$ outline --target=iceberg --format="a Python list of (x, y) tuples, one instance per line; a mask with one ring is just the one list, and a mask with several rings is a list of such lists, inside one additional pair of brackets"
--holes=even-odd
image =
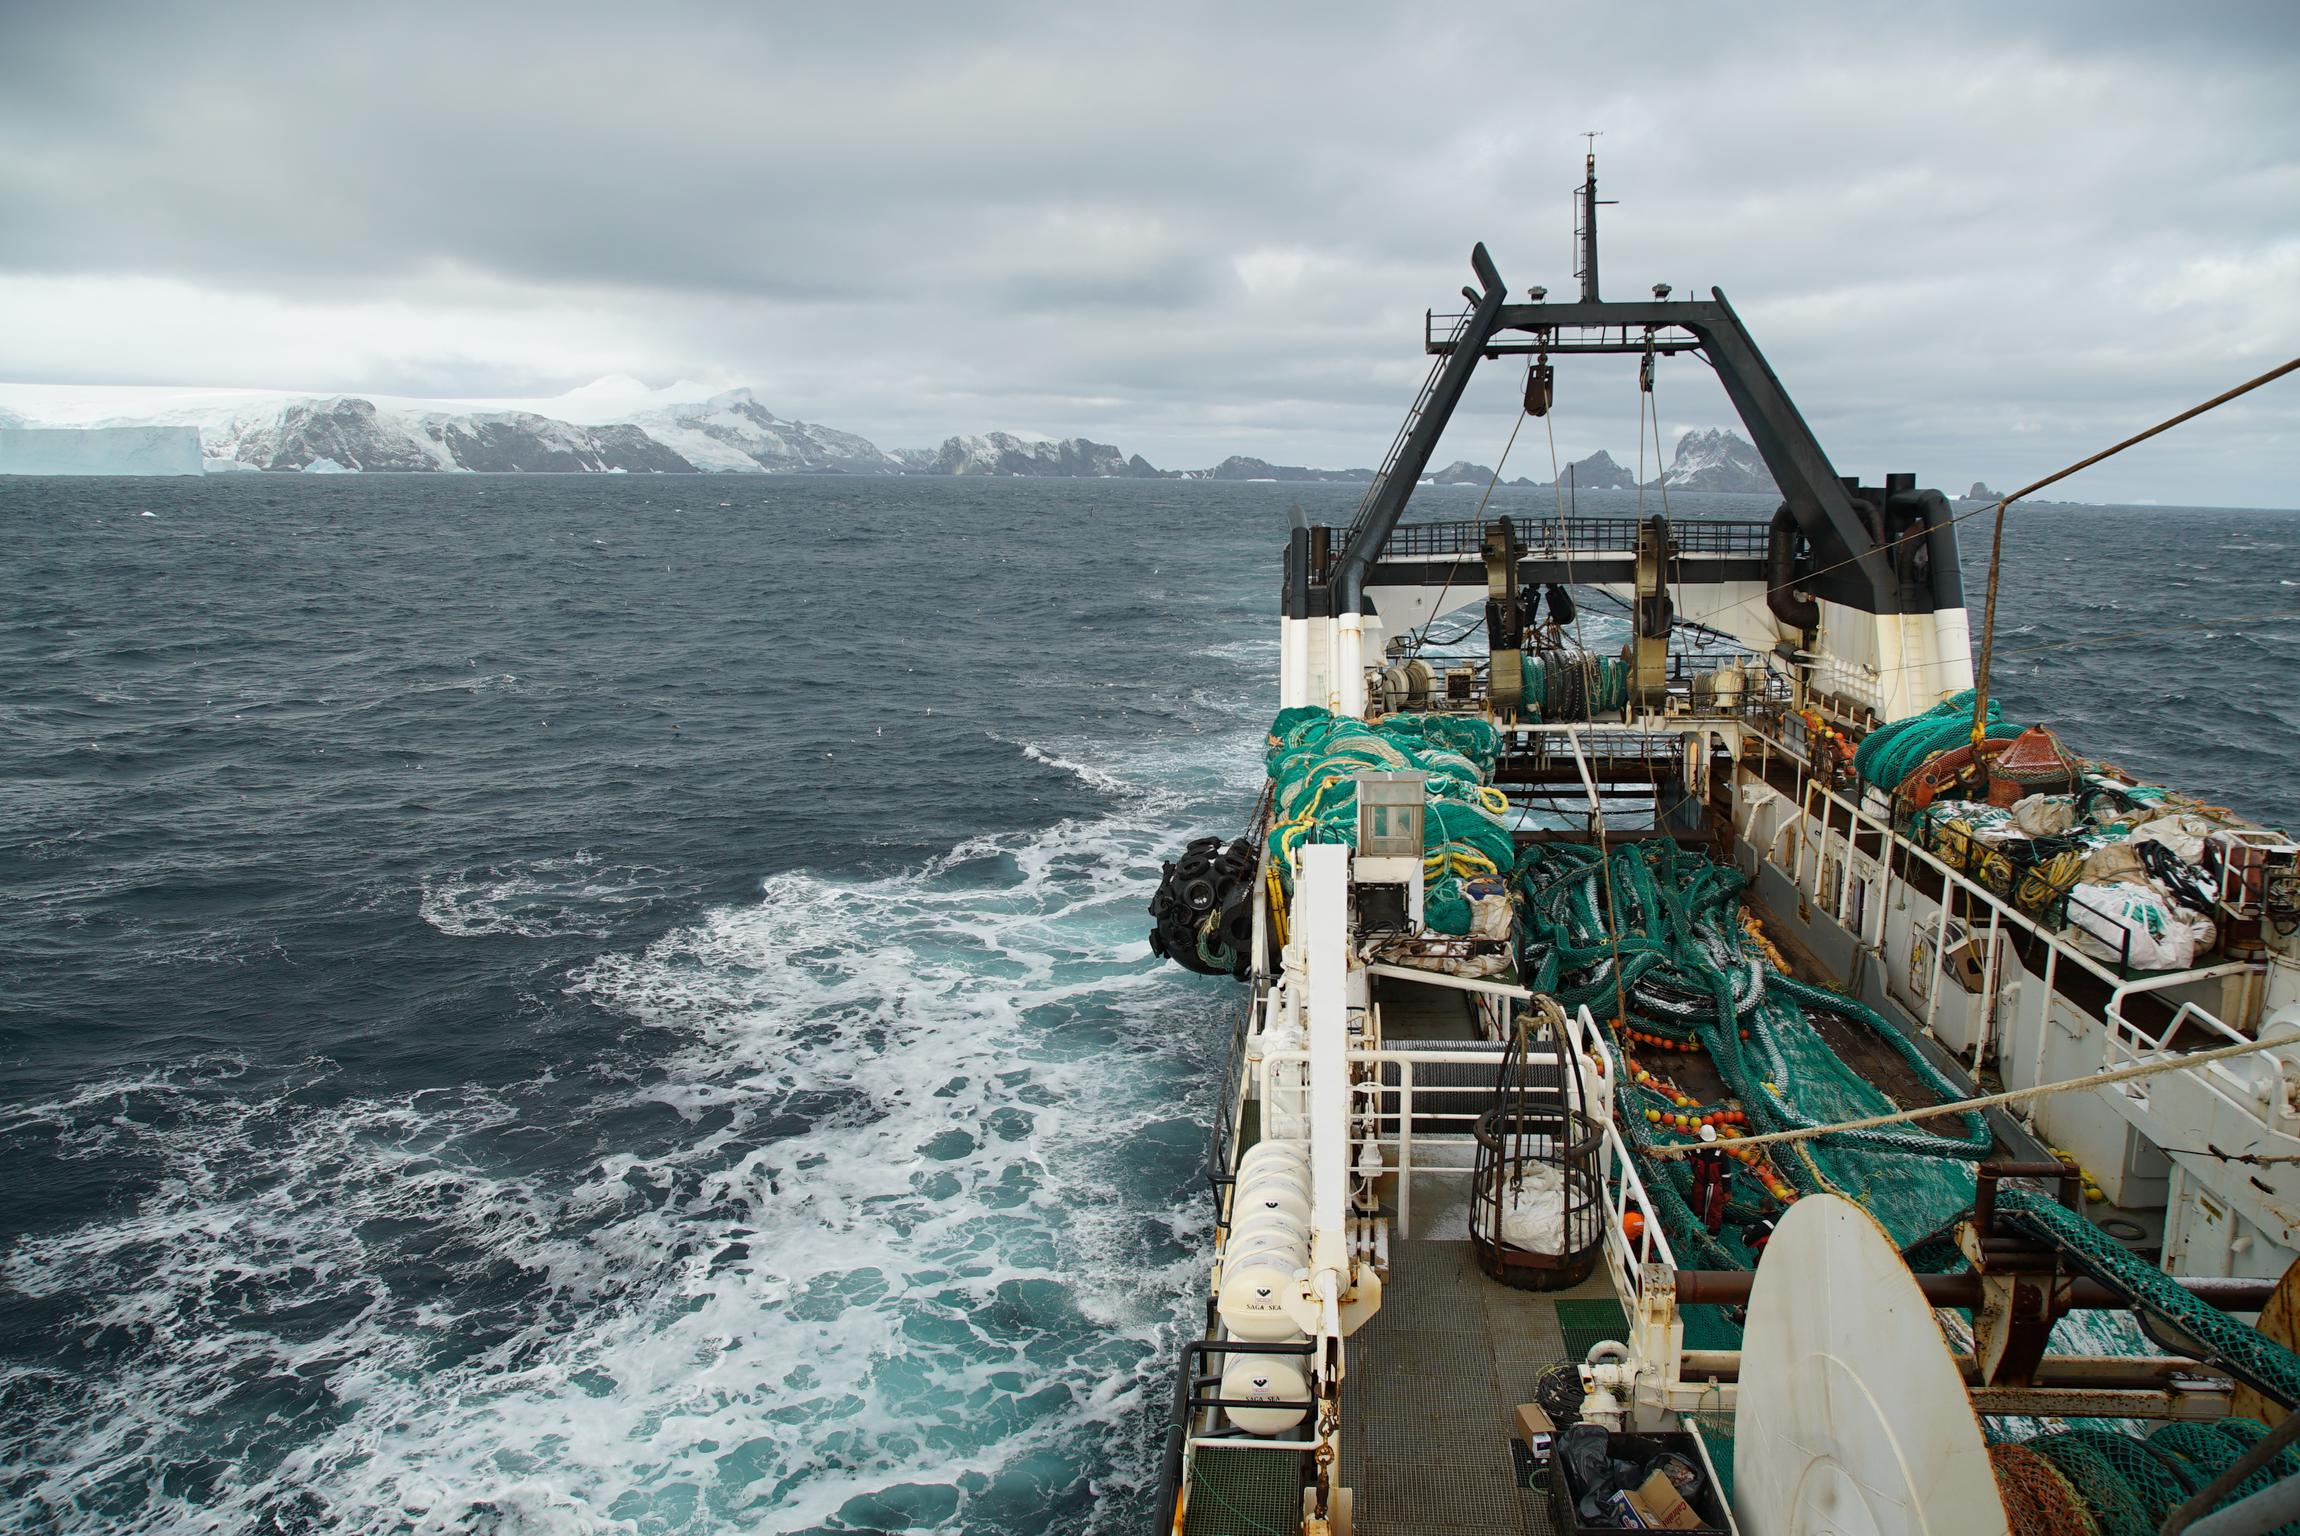
[(94, 428), (0, 428), (0, 475), (89, 476), (145, 476), (200, 475), (203, 471), (200, 435), (192, 427), (148, 425)]

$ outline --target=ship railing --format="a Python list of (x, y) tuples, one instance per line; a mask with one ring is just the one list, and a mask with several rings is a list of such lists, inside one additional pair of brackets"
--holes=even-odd
[[(1871, 953), (1882, 954), (1893, 887), (1921, 866), (1940, 884), (1939, 916), (1929, 937), (1930, 963), (1922, 1030), (1933, 1036), (1949, 951), (1976, 943), (1982, 986), (1968, 1070), (1977, 1071), (1995, 1043), (1997, 1000), (2008, 930), (2044, 946), (2043, 1001), (2025, 1080), (2042, 1083), (2053, 1010), (2062, 1003), (2089, 1014), (2076, 999), (2063, 997), (2060, 968), (2073, 967), (2098, 980), (2111, 999), (2103, 1016), (2102, 1068), (2125, 1065), (2150, 1053), (2169, 1052), (2184, 1025), (2233, 1040), (2246, 1037), (2192, 1000), (2169, 1009), (2171, 1021), (2153, 1035), (2123, 1014), (2125, 999), (2262, 970), (2256, 962), (2227, 962), (2134, 978), (2127, 969), (2101, 960), (1965, 871), (1810, 774), (1810, 761), (1785, 742), (1759, 731), (1749, 732), (1752, 743), (1799, 766), (1801, 790), (1795, 798), (1758, 776), (1750, 782), (1759, 804), (1772, 800), (1792, 811), (1774, 826), (1759, 853), (1809, 901)], [(1875, 880), (1856, 875), (1852, 867), (1855, 852), (1875, 866)], [(1965, 914), (1961, 933), (1952, 943), (1951, 926), (1960, 903)], [(1876, 839), (1875, 855), (1858, 846), (1863, 831)], [(2245, 1080), (2215, 1062), (2225, 1082)]]
[[(1397, 1229), (1401, 1240), (1411, 1234), (1413, 1176), (1471, 1177), (1471, 1160), (1416, 1163), (1416, 1148), (1467, 1152), (1475, 1147), (1474, 1125), (1483, 1112), (1428, 1108), (1417, 1104), (1416, 1066), (1466, 1065), (1500, 1069), (1499, 1049), (1361, 1048), (1346, 1053), (1352, 1067), (1375, 1069), (1372, 1078), (1355, 1085), (1362, 1101), (1353, 1119), (1372, 1123), (1377, 1134), (1354, 1143), (1361, 1148), (1369, 1141), (1383, 1151), (1385, 1169), (1398, 1175)], [(1198, 1452), (1208, 1448), (1308, 1455), (1319, 1449), (1316, 1440), (1267, 1438), (1220, 1430), (1220, 1373), (1201, 1369), (1208, 1357), (1240, 1352), (1318, 1357), (1334, 1341), (1322, 1337), (1285, 1344), (1211, 1338), (1217, 1318), (1208, 1297), (1208, 1336), (1184, 1344), (1178, 1364), (1152, 1528), (1160, 1536), (1171, 1536), (1181, 1512), (1183, 1490)], [(1603, 1124), (1601, 1177), (1607, 1194), (1603, 1236), (1607, 1275), (1626, 1303), (1634, 1299), (1648, 1264), (1674, 1270), (1675, 1260), (1633, 1158), (1612, 1117), (1613, 1086), (1621, 1069), (1585, 1005), (1567, 1020), (1567, 1052), (1577, 1062), (1593, 1051), (1605, 1064), (1589, 1097), (1591, 1111)], [(1265, 1107), (1269, 1102), (1272, 1072), (1309, 1063), (1307, 1050), (1270, 1051), (1255, 1064), (1256, 1086)], [(1477, 1084), (1428, 1085), (1430, 1093), (1476, 1093)], [(1637, 1239), (1627, 1237), (1625, 1215), (1634, 1209), (1644, 1218)], [(1218, 1198), (1226, 1201), (1232, 1171), (1226, 1163), (1219, 1169)], [(1559, 1065), (1564, 1057), (1553, 1052), (1532, 1054), (1532, 1065)], [(1416, 1130), (1431, 1123), (1463, 1125), (1459, 1133)], [(1314, 1414), (1314, 1404), (1254, 1402), (1240, 1406), (1300, 1406)], [(1237, 1038), (1241, 1057), (1246, 1045), (1243, 1029)], [(1395, 1080), (1383, 1081), (1386, 1069), (1395, 1069)]]
[[(1564, 517), (1512, 518), (1521, 556), (1528, 558), (1590, 557), (1634, 555), (1639, 547), (1643, 523), (1635, 517), (1569, 515)], [(1440, 559), (1483, 560), (1485, 521), (1448, 519), (1401, 522), (1393, 528), (1379, 557), (1383, 559)], [(1762, 520), (1693, 518), (1670, 520), (1671, 555), (1762, 559), (1765, 555), (1770, 524)]]
[[(1619, 354), (1645, 346), (1661, 356), (1699, 351), (1704, 344), (1690, 328), (1673, 323), (1639, 327), (1620, 322), (1597, 324), (1585, 322), (1555, 326), (1536, 326), (1527, 321), (1497, 332), (1484, 346), (1488, 356), (1511, 354), (1570, 355), (1581, 353)], [(1459, 325), (1467, 315), (1425, 309), (1425, 353), (1448, 354), (1459, 345)]]
[(1264, 1017), (1276, 999), (1269, 977), (1257, 976), (1233, 1023), (1208, 1146), (1206, 1178), (1218, 1223), (1226, 1217), (1230, 1193), (1235, 1183), (1235, 1161), (1244, 1103), (1241, 1092), (1246, 1068), (1247, 1043), (1259, 1024), (1265, 1027), (1269, 1021)]
[[(1181, 1497), (1195, 1455), (1201, 1447), (1265, 1450), (1307, 1457), (1317, 1450), (1317, 1441), (1267, 1439), (1196, 1432), (1201, 1425), (1209, 1429), (1219, 1421), (1218, 1414), (1233, 1401), (1220, 1396), (1221, 1371), (1203, 1374), (1203, 1363), (1210, 1357), (1239, 1353), (1310, 1357), (1320, 1347), (1311, 1341), (1263, 1342), (1201, 1338), (1184, 1344), (1176, 1369), (1175, 1386), (1161, 1462), (1160, 1485), (1153, 1513), (1152, 1536), (1174, 1536), (1182, 1513)], [(1312, 1401), (1254, 1401), (1238, 1404), (1260, 1408), (1299, 1407), (1314, 1418), (1317, 1405)]]
[[(1396, 1231), (1400, 1241), (1414, 1237), (1413, 1192), (1415, 1178), (1469, 1179), (1474, 1173), (1475, 1126), (1490, 1104), (1471, 1109), (1436, 1107), (1425, 1099), (1439, 1095), (1456, 1104), (1464, 1094), (1490, 1101), (1489, 1085), (1423, 1082), (1416, 1069), (1435, 1065), (1484, 1067), (1499, 1073), (1501, 1047), (1481, 1049), (1435, 1046), (1357, 1049), (1346, 1053), (1351, 1066), (1374, 1069), (1355, 1084), (1359, 1100), (1353, 1115), (1375, 1133), (1354, 1143), (1358, 1149), (1370, 1143), (1382, 1151), (1385, 1171), (1396, 1176)], [(1627, 1296), (1635, 1296), (1645, 1263), (1675, 1264), (1630, 1150), (1611, 1115), (1612, 1090), (1619, 1068), (1585, 1005), (1568, 1020), (1568, 1054), (1578, 1059), (1593, 1051), (1606, 1063), (1602, 1084), (1589, 1094), (1590, 1111), (1603, 1127), (1600, 1175), (1606, 1191), (1607, 1215), (1604, 1234), (1613, 1284)], [(1274, 1070), (1308, 1062), (1307, 1051), (1268, 1052), (1259, 1065), (1258, 1088), (1268, 1106)], [(1624, 1217), (1633, 1208), (1642, 1217), (1642, 1234), (1633, 1241), (1626, 1236)], [(1558, 1053), (1529, 1053), (1529, 1065), (1554, 1067), (1562, 1064)]]
[[(1605, 1176), (1608, 1206), (1604, 1235), (1609, 1275), (1617, 1292), (1627, 1304), (1640, 1293), (1648, 1266), (1657, 1264), (1672, 1271), (1678, 1266), (1638, 1167), (1611, 1111), (1614, 1089), (1622, 1080), (1622, 1065), (1584, 1003), (1576, 1012), (1577, 1036), (1604, 1059)], [(1634, 1210), (1640, 1217), (1637, 1237), (1629, 1236), (1627, 1216)]]
[[(2173, 1043), (2187, 1029), (2202, 1031), (2211, 1046), (2246, 1042), (2248, 1037), (2193, 1000), (2183, 1001), (2163, 1028), (2153, 1034), (2124, 1015), (2124, 1003), (2129, 996), (2162, 989), (2157, 977), (2124, 982), (2112, 996), (2102, 1018), (2107, 1032), (2103, 1066), (2110, 1069), (2181, 1053)], [(2272, 1088), (2246, 1069), (2256, 1070), (2255, 1062), (2242, 1059), (2203, 1063), (2191, 1073), (2206, 1078), (2218, 1094), (2270, 1130), (2293, 1137), (2300, 1115), (2293, 1107), (2294, 1065), (2282, 1052), (2263, 1052), (2257, 1061), (2275, 1072)], [(2152, 1084), (2135, 1082), (2114, 1089), (2143, 1109), (2148, 1105)], [(2238, 962), (2211, 968), (2205, 975), (2240, 974), (2253, 968)]]

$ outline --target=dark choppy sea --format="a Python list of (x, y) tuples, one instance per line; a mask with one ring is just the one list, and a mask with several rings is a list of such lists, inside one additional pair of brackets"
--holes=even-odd
[[(1233, 992), (1150, 960), (1141, 914), (1162, 854), (1189, 833), (1238, 825), (1257, 789), (1259, 732), (1274, 704), (1276, 559), (1288, 500), (1344, 518), (1350, 488), (1124, 482), (252, 477), (202, 482), (0, 480), (0, 745), (0, 1527), (25, 1531), (1116, 1531), (1139, 1521), (1172, 1356), (1202, 1277), (1201, 1129)], [(2300, 516), (2253, 512), (2041, 509), (2013, 516), (2001, 690), (2014, 718), (2047, 718), (2081, 748), (2288, 825), (2300, 821), (2299, 627), (2258, 617), (2300, 614)], [(1763, 502), (1677, 497), (1723, 515), (1764, 516)], [(1474, 491), (1428, 499), (1467, 516)]]

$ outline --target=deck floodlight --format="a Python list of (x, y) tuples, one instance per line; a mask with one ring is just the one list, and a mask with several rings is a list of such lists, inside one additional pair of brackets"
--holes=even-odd
[(1528, 290), (1530, 300), (1535, 303), (1543, 302), (1546, 298), (1547, 290), (1545, 286), (1535, 285)]
[(1657, 282), (1652, 287), (1652, 293), (1657, 300), (1665, 300), (1672, 291), (1672, 285), (1666, 282)]

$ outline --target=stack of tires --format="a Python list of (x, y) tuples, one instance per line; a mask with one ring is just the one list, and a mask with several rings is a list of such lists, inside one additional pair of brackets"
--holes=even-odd
[(1244, 977), (1251, 963), (1253, 904), (1257, 872), (1256, 847), (1243, 837), (1225, 846), (1217, 836), (1195, 838), (1179, 858), (1163, 865), (1163, 877), (1149, 907), (1154, 923), (1149, 940), (1152, 952), (1202, 974)]

